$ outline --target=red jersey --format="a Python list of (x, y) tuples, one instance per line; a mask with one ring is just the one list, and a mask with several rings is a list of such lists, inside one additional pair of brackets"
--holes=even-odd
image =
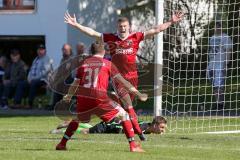
[(120, 105), (114, 102), (109, 98), (107, 94), (108, 83), (110, 77), (113, 79), (120, 74), (117, 69), (112, 62), (96, 55), (85, 59), (79, 67), (77, 71), (77, 77), (80, 81), (79, 84), (77, 100), (77, 109), (76, 107), (78, 119), (82, 122), (89, 122), (92, 115), (96, 115), (102, 119), (103, 121), (107, 122), (113, 119), (119, 113), (119, 109), (121, 109)]
[(125, 40), (124, 38), (124, 40), (120, 38), (119, 37), (117, 34), (108, 33), (104, 33), (103, 36), (103, 41), (107, 43), (109, 47), (111, 55), (112, 55), (112, 61), (121, 73), (126, 79), (136, 78), (137, 76), (136, 57), (140, 42), (144, 39), (144, 33), (142, 32), (138, 32), (130, 34)]
[(79, 86), (90, 89), (97, 92), (102, 91), (103, 93), (107, 93), (109, 79), (110, 77), (114, 78), (119, 73), (117, 69), (110, 61), (106, 60), (101, 57), (96, 56), (92, 56), (90, 57), (85, 59), (78, 69), (76, 78), (80, 79), (80, 81)]

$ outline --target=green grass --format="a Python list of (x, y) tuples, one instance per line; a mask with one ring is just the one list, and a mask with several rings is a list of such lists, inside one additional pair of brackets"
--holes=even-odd
[[(4, 117), (0, 119), (0, 160), (50, 160), (54, 159), (59, 160), (64, 160), (68, 159), (71, 160), (82, 159), (87, 160), (91, 159), (96, 160), (136, 160), (146, 159), (153, 160), (155, 159), (174, 160), (237, 160), (240, 156), (240, 150), (239, 146), (240, 138), (240, 134), (215, 135), (201, 134), (176, 134), (168, 133), (164, 135), (148, 135), (148, 141), (141, 144), (146, 151), (144, 154), (130, 153), (128, 151), (128, 145), (124, 136), (119, 134), (114, 135), (110, 134), (96, 135), (75, 135), (73, 139), (68, 144), (69, 150), (61, 152), (59, 151), (55, 151), (55, 146), (59, 141), (62, 135), (51, 135), (47, 133), (52, 129), (61, 121), (54, 117)], [(97, 122), (96, 118), (93, 122)]]

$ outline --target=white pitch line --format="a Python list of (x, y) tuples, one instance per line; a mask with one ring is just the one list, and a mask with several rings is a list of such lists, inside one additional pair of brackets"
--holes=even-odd
[(235, 134), (240, 133), (240, 130), (235, 130), (237, 131), (222, 131), (208, 132), (204, 132), (207, 134)]

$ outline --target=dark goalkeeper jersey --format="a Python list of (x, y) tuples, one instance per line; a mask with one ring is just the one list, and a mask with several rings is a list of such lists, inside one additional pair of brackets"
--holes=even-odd
[[(112, 121), (108, 123), (104, 122), (101, 122), (90, 128), (89, 129), (89, 133), (92, 134), (110, 133), (122, 133), (123, 131), (123, 129), (120, 123), (119, 122), (115, 122), (113, 119)], [(146, 132), (145, 132), (150, 126), (151, 124), (152, 123), (140, 121), (139, 123), (141, 130), (146, 134), (150, 134)]]

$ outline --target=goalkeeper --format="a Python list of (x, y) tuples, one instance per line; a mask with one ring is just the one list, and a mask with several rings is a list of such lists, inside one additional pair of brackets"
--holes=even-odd
[(224, 88), (226, 71), (227, 65), (229, 62), (232, 49), (232, 42), (230, 37), (226, 34), (222, 32), (222, 29), (221, 22), (216, 22), (216, 26), (215, 33), (210, 39), (209, 53), (208, 76), (213, 86), (215, 96), (217, 105), (217, 109), (223, 109), (224, 107)]
[[(89, 134), (93, 134), (112, 133), (123, 133), (123, 130), (119, 119), (116, 118), (111, 121), (112, 122), (107, 123), (105, 122), (101, 122), (93, 126), (89, 124), (85, 123), (81, 123), (76, 131), (76, 133)], [(147, 122), (139, 121), (139, 123), (140, 127), (145, 134), (149, 134), (151, 133), (158, 134), (162, 134), (165, 132), (167, 125), (167, 121), (164, 117), (160, 116), (156, 116), (153, 120), (152, 122)], [(70, 122), (63, 122), (65, 123), (61, 124), (55, 129), (49, 132), (52, 134), (60, 134), (64, 133), (69, 123)]]

